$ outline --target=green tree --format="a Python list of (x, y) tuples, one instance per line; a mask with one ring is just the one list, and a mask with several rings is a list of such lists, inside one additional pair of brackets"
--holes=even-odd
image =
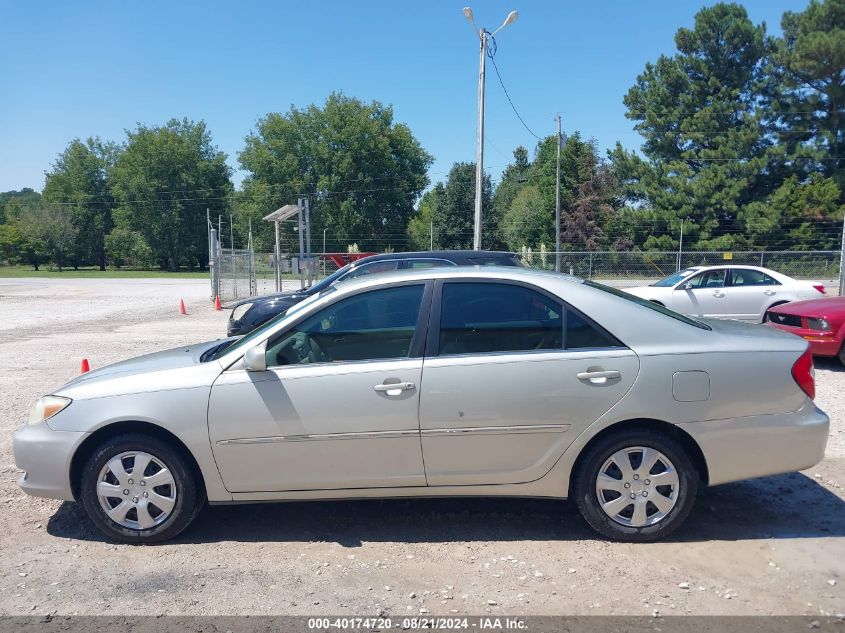
[(116, 228), (136, 232), (141, 235), (161, 267), (176, 271), (182, 265), (206, 267), (208, 255), (206, 209), (210, 210), (213, 217), (227, 211), (233, 189), (225, 154), (215, 147), (204, 122), (172, 119), (163, 126), (148, 127), (139, 125), (136, 130), (127, 132), (128, 140), (112, 171), (110, 181), (118, 207), (114, 213)]
[(680, 28), (674, 38), (679, 52), (672, 57), (662, 56), (654, 64), (650, 63), (624, 98), (628, 117), (636, 122), (635, 127), (645, 139), (642, 150), (646, 160), (617, 146), (611, 156), (626, 191), (635, 200), (643, 201), (653, 210), (674, 215), (673, 225), (688, 217), (695, 228), (699, 247), (730, 247), (742, 227), (737, 218), (746, 205), (766, 198), (780, 183), (783, 175), (770, 171), (772, 141), (766, 133), (764, 114), (758, 109), (768, 56), (773, 46), (762, 25), (754, 25), (740, 5), (720, 3), (697, 12), (693, 29)]
[(79, 230), (74, 225), (72, 211), (64, 205), (48, 205), (44, 204), (27, 210), (19, 221), (19, 229), (21, 234), (25, 256), (33, 265), (35, 270), (39, 269), (40, 264), (48, 258), (52, 259), (60, 273), (67, 262), (68, 256), (72, 254)]
[[(407, 226), (414, 212), (414, 203), (428, 184), (426, 172), (432, 160), (405, 124), (394, 122), (393, 108), (375, 101), (368, 104), (339, 93), (332, 93), (322, 107), (311, 105), (304, 109), (291, 108), (286, 114), (270, 113), (259, 120), (255, 131), (246, 138), (246, 148), (238, 155), (242, 167), (250, 173), (244, 181), (244, 193), (253, 200), (237, 207), (240, 223), (251, 216), (256, 231), (255, 217), (266, 214), (305, 195), (310, 198), (313, 234), (318, 236), (327, 226), (327, 249), (344, 251), (347, 245), (354, 242), (363, 250), (378, 250), (391, 246), (404, 246), (407, 240)], [(268, 234), (272, 229), (266, 225), (260, 231)]]
[(428, 250), (432, 246), (439, 246), (439, 241), (435, 241), (437, 237), (434, 233), (434, 218), (439, 202), (444, 190), (442, 183), (438, 183), (435, 187), (424, 194), (419, 202), (417, 212), (410, 221), (408, 227), (408, 237), (409, 247), (413, 250)]
[(834, 178), (842, 196), (845, 191), (845, 0), (812, 0), (803, 12), (785, 12), (781, 23), (783, 36), (777, 40), (771, 71), (772, 76), (769, 88), (769, 106), (773, 109), (772, 131), (783, 147), (787, 162), (791, 163), (793, 173), (805, 175), (815, 172)]
[(543, 204), (543, 198), (538, 187), (534, 185), (527, 185), (520, 189), (511, 203), (505, 211), (502, 219), (501, 232), (507, 246), (512, 250), (517, 251), (525, 247), (538, 250), (541, 244), (547, 245), (554, 242), (554, 217)]
[(73, 222), (77, 230), (78, 238), (70, 255), (75, 266), (83, 263), (96, 262), (101, 270), (105, 270), (106, 262), (105, 239), (113, 225), (112, 216), (114, 201), (108, 179), (108, 174), (118, 154), (118, 148), (112, 144), (103, 143), (100, 139), (89, 138), (85, 143), (76, 138), (60, 155), (47, 175), (43, 194), (45, 201), (67, 205), (71, 209)]
[[(474, 235), (475, 163), (458, 162), (452, 166), (432, 214), (436, 238), (441, 248), (449, 249), (472, 249)], [(489, 176), (485, 174), (482, 183), (482, 248), (489, 248), (489, 244), (497, 242), (496, 232), (498, 228), (490, 212), (492, 205), (492, 185)]]

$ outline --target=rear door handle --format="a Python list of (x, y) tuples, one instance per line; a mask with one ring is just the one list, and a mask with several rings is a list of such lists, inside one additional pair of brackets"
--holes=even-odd
[(599, 371), (593, 371), (579, 372), (576, 376), (579, 380), (588, 381), (593, 384), (604, 384), (609, 379), (621, 378), (621, 372), (617, 370), (601, 370)]
[(776, 294), (775, 291), (767, 289), (764, 292), (765, 295), (771, 296)]
[(398, 395), (403, 391), (416, 389), (415, 383), (411, 382), (394, 382), (392, 383), (388, 383), (378, 384), (373, 387), (374, 391), (381, 393), (386, 393), (386, 395)]

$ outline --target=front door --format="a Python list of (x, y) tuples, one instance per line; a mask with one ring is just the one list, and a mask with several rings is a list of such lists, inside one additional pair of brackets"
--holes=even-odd
[(328, 305), (268, 341), (266, 355), (268, 370), (260, 373), (237, 368), (224, 372), (213, 386), (209, 404), (209, 434), (217, 464), (228, 491), (247, 492), (411, 486), (425, 485), (418, 421), (419, 389), (422, 373), (422, 344), (417, 323), (423, 320), (425, 285), (417, 283), (363, 292)]
[(634, 382), (640, 365), (635, 354), (587, 318), (544, 293), (521, 284), (472, 282), (443, 283), (440, 316), (429, 328), (431, 358), (426, 356), (420, 406), (421, 435), (428, 485), (506, 484), (532, 481), (545, 475), (578, 434), (620, 400)]
[(675, 287), (672, 293), (671, 305), (667, 306), (679, 313), (693, 316), (721, 318), (725, 317), (728, 291), (725, 286), (726, 274), (726, 269), (720, 269), (706, 270), (683, 281)]

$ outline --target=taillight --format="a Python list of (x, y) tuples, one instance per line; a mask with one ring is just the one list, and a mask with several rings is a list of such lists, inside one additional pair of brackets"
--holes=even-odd
[(813, 400), (815, 396), (815, 386), (813, 357), (811, 352), (808, 348), (796, 361), (793, 366), (791, 372), (794, 379), (798, 386)]
[(815, 289), (822, 294), (826, 294), (826, 290), (824, 285), (822, 284), (813, 284), (813, 288)]

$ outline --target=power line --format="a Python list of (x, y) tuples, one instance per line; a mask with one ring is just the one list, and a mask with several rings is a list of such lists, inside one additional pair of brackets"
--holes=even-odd
[(495, 47), (488, 49), (488, 56), (492, 63), (498, 79), (505, 95), (513, 111), (525, 129), (539, 141), (543, 140), (529, 128), (517, 110), (506, 88), (501, 75), (494, 58), (495, 54)]

